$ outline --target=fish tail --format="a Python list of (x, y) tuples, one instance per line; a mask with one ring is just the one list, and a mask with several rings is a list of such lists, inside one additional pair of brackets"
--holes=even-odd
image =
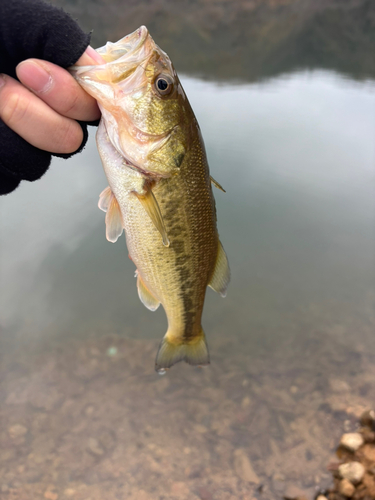
[(210, 364), (209, 354), (204, 332), (201, 326), (200, 328), (199, 334), (190, 340), (176, 340), (169, 338), (168, 331), (162, 340), (156, 357), (155, 368), (156, 372), (163, 372), (179, 361), (184, 361), (191, 365), (198, 365), (202, 366)]

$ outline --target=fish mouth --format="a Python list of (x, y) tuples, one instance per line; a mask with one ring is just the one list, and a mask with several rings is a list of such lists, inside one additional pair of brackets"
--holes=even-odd
[[(145, 43), (149, 35), (148, 29), (144, 26), (140, 26), (137, 30), (114, 43), (108, 41), (105, 46), (95, 49), (103, 58), (108, 63), (115, 63), (121, 58), (124, 63), (131, 59), (135, 52), (138, 52)], [(139, 65), (139, 58), (138, 63)]]
[(92, 69), (99, 72), (110, 65), (114, 65), (120, 62), (126, 64), (129, 68), (137, 66), (149, 57), (150, 52), (155, 44), (152, 38), (149, 34), (148, 30), (145, 26), (141, 26), (140, 28), (116, 42), (108, 42), (103, 46), (95, 49), (102, 57), (106, 63), (95, 65), (78, 66), (74, 65), (69, 68), (69, 71), (75, 76), (79, 76)]

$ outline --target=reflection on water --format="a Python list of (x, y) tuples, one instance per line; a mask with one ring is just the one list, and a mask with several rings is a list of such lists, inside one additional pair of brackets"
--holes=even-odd
[(92, 42), (95, 47), (102, 45), (108, 40), (114, 41), (133, 31), (143, 24), (147, 26), (155, 40), (170, 56), (178, 71), (215, 80), (254, 81), (297, 70), (318, 68), (333, 69), (357, 79), (373, 78), (375, 73), (375, 3), (371, 0), (346, 0), (342, 2), (331, 0), (188, 0), (180, 2), (173, 0), (141, 0), (125, 3), (121, 0), (51, 0), (57, 5), (68, 9), (87, 32), (93, 30)]
[(203, 130), (213, 176), (226, 187), (227, 193), (216, 192), (220, 236), (230, 258), (233, 278), (226, 300), (208, 291), (204, 319), (213, 364), (202, 370), (179, 363), (163, 378), (152, 371), (157, 346), (167, 327), (163, 311), (148, 312), (137, 298), (133, 264), (127, 257), (124, 240), (113, 245), (105, 241), (104, 214), (97, 209), (98, 194), (107, 185), (92, 139), (84, 153), (68, 161), (57, 160), (43, 179), (1, 199), (1, 289), (0, 382), (0, 498), (168, 500), (240, 500), (279, 498), (296, 486), (308, 497), (331, 481), (326, 469), (341, 431), (352, 429), (361, 410), (375, 399), (374, 328), (375, 241), (374, 172), (374, 84), (353, 82), (329, 71), (295, 72), (261, 84), (241, 85), (207, 83), (191, 77), (180, 77)]

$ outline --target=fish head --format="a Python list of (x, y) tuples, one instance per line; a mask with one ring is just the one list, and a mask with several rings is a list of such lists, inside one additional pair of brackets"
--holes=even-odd
[(156, 45), (146, 27), (142, 27), (115, 43), (108, 42), (105, 46), (96, 50), (106, 62), (96, 66), (76, 66), (71, 68), (71, 72), (84, 89), (98, 101), (109, 139), (120, 154), (124, 157), (126, 165), (139, 170), (143, 173), (161, 177), (167, 177), (177, 173), (189, 145), (189, 131), (193, 124), (197, 125), (195, 118), (175, 70), (167, 54)]

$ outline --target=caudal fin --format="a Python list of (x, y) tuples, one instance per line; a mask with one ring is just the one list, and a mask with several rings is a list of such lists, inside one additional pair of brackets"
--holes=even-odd
[(180, 361), (185, 361), (191, 365), (199, 365), (201, 366), (208, 365), (210, 362), (208, 349), (203, 329), (201, 329), (200, 335), (185, 343), (179, 343), (171, 342), (166, 334), (161, 343), (156, 357), (155, 368), (156, 372), (162, 372)]

